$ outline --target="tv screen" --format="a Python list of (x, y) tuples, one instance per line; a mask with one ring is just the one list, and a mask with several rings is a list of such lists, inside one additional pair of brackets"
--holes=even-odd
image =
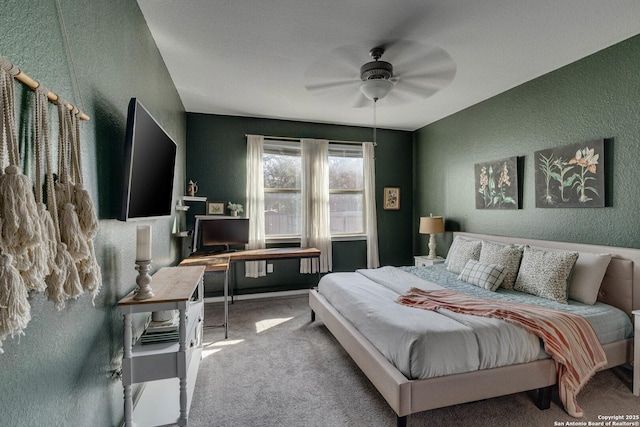
[(121, 211), (119, 219), (123, 221), (171, 216), (173, 209), (173, 187), (177, 145), (136, 98), (132, 98), (129, 104), (125, 144), (124, 173), (124, 186)]
[(248, 218), (217, 216), (212, 216), (196, 215), (193, 250), (198, 252), (219, 251), (223, 247), (228, 250), (229, 245), (238, 245), (247, 244), (249, 239), (249, 222)]

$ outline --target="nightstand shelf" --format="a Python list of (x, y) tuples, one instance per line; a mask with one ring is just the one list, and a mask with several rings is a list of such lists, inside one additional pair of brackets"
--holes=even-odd
[(414, 265), (417, 266), (430, 266), (443, 263), (445, 260), (444, 258), (438, 257), (435, 259), (429, 259), (427, 255), (422, 255), (424, 256), (414, 256)]

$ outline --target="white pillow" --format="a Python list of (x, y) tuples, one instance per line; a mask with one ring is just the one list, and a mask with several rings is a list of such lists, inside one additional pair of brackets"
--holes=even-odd
[(567, 304), (567, 297), (568, 279), (578, 256), (578, 252), (554, 251), (546, 251), (525, 246), (521, 263), (517, 278), (515, 283), (514, 290), (527, 293), (552, 300), (560, 303)]
[(470, 240), (457, 236), (454, 240), (449, 250), (445, 263), (447, 266), (447, 270), (454, 273), (461, 273), (465, 266), (468, 260), (472, 259), (477, 261), (479, 258), (482, 242), (479, 240)]
[(457, 279), (493, 292), (499, 287), (506, 275), (506, 270), (503, 266), (496, 264), (489, 264), (480, 262), (473, 260), (469, 260)]
[(570, 299), (592, 305), (596, 302), (600, 286), (608, 266), (611, 259), (611, 254), (597, 254), (585, 252), (579, 252), (579, 256), (573, 269), (569, 286), (569, 297)]

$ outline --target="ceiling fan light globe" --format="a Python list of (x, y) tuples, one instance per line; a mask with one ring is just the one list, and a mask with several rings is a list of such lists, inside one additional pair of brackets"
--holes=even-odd
[(360, 85), (360, 89), (364, 96), (371, 100), (376, 101), (384, 98), (390, 92), (394, 85), (391, 81), (384, 79), (373, 79), (365, 81)]

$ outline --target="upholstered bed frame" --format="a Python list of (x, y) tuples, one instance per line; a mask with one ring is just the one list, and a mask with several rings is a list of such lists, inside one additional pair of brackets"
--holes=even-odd
[[(401, 373), (365, 338), (315, 290), (310, 290), (309, 301), (313, 320), (317, 316), (349, 354), (396, 413), (398, 426), (405, 426), (409, 414), (442, 407), (525, 391), (536, 390), (536, 405), (543, 410), (550, 406), (552, 386), (557, 382), (555, 364), (552, 358), (516, 365), (419, 380), (409, 380)], [(598, 301), (618, 307), (632, 317), (631, 311), (640, 309), (640, 250), (634, 249), (516, 238), (458, 232), (453, 234), (473, 239), (481, 239), (556, 249), (598, 253), (611, 253), (612, 257), (600, 289)], [(631, 362), (633, 353), (633, 339), (628, 339), (604, 345), (609, 368)]]

